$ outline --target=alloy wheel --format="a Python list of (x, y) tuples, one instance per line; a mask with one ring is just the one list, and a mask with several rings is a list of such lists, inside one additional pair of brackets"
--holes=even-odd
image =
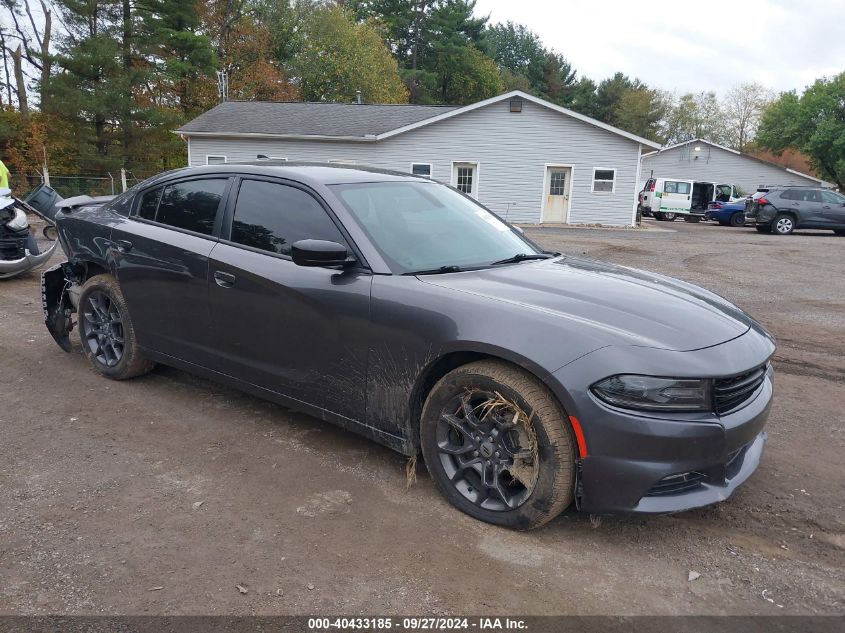
[(777, 220), (775, 225), (775, 229), (777, 233), (782, 234), (786, 234), (790, 233), (793, 229), (794, 224), (791, 218), (786, 217), (782, 217)]
[(81, 312), (81, 325), (84, 335), (84, 339), (96, 361), (108, 367), (114, 367), (120, 362), (124, 354), (124, 334), (122, 320), (118, 307), (109, 295), (97, 290), (88, 295), (85, 307)]
[(539, 466), (536, 443), (529, 417), (515, 404), (505, 400), (497, 393), (476, 391), (464, 393), (450, 400), (443, 409), (437, 423), (436, 437), (440, 461), (451, 484), (461, 495), (482, 509), (494, 511), (508, 511), (518, 508), (528, 499), (536, 482)]

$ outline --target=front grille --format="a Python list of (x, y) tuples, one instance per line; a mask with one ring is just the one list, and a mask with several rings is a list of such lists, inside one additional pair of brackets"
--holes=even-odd
[(692, 471), (684, 473), (672, 475), (663, 478), (649, 490), (646, 496), (650, 497), (683, 494), (699, 487), (709, 478), (706, 474), (696, 471)]
[(734, 410), (748, 400), (757, 390), (764, 381), (768, 365), (762, 365), (754, 369), (739, 375), (715, 380), (713, 387), (714, 403), (717, 414), (722, 415)]

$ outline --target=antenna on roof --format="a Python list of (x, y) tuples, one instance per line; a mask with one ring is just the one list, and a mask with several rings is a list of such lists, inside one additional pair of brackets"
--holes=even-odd
[(356, 94), (355, 103), (357, 104), (361, 104), (363, 103), (362, 98), (362, 94), (361, 90), (356, 90)]
[(227, 101), (228, 99), (229, 85), (228, 74), (226, 70), (217, 71), (218, 89), (218, 95), (221, 101)]

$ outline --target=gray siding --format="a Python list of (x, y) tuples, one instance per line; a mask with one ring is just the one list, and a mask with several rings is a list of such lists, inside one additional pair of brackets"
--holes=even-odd
[(818, 181), (813, 180), (788, 172), (784, 168), (768, 164), (750, 157), (741, 155), (702, 143), (697, 144), (702, 148), (700, 152), (694, 152), (695, 142), (644, 157), (642, 163), (641, 180), (645, 180), (653, 170), (654, 177), (687, 179), (737, 185), (747, 193), (753, 193), (760, 185), (819, 185)]
[[(546, 164), (572, 165), (573, 171), (569, 221), (573, 223), (599, 223), (611, 225), (631, 225), (639, 155), (638, 143), (531, 102), (524, 102), (522, 113), (511, 113), (505, 100), (374, 143), (210, 137), (193, 137), (189, 146), (191, 166), (205, 164), (207, 155), (225, 155), (229, 162), (255, 160), (258, 155), (310, 161), (342, 160), (409, 173), (411, 162), (432, 163), (432, 178), (447, 183), (451, 182), (452, 161), (479, 163), (478, 199), (492, 210), (515, 222), (540, 223)], [(591, 193), (594, 167), (617, 169), (615, 193)]]

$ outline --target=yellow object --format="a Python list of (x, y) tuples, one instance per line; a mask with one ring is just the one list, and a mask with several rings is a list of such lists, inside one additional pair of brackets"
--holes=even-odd
[(9, 189), (9, 178), (10, 172), (3, 162), (0, 159), (0, 189)]

